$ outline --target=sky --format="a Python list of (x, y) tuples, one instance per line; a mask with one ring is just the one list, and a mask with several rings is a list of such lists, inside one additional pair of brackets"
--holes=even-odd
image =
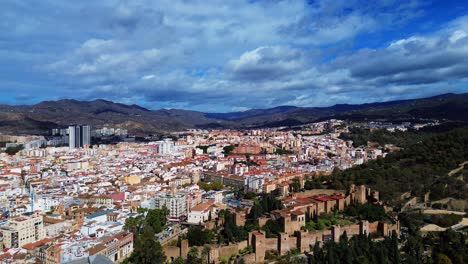
[(468, 1), (376, 0), (339, 0), (317, 1), (285, 0), (90, 0), (70, 1), (48, 0), (35, 1), (1, 0), (0, 8), (0, 104), (32, 104), (46, 100), (72, 99), (83, 100), (103, 99), (130, 104), (138, 104), (150, 109), (173, 108), (213, 112), (228, 112), (288, 105), (311, 107), (348, 103), (356, 104), (371, 102), (426, 97), (450, 92), (459, 93), (468, 92)]

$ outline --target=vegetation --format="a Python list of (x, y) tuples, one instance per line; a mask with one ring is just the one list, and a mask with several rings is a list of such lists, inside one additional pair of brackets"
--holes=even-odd
[(124, 227), (124, 229), (134, 234), (135, 242), (134, 247), (134, 251), (127, 260), (128, 263), (164, 263), (166, 258), (160, 244), (156, 239), (155, 233), (158, 233), (162, 231), (166, 224), (168, 211), (166, 208), (160, 209), (148, 210), (145, 218), (143, 215), (136, 217), (131, 217), (127, 218)]
[(222, 190), (224, 188), (223, 184), (216, 182), (201, 182), (201, 181), (197, 183), (199, 187), (205, 191), (213, 191), (211, 190), (217, 191)]
[(173, 264), (186, 264), (186, 259), (183, 259), (185, 258), (178, 256), (180, 257), (178, 257), (175, 259), (174, 260), (172, 263)]
[(355, 217), (360, 220), (367, 220), (371, 222), (380, 221), (381, 221), (387, 218), (387, 216), (382, 206), (378, 206), (370, 204), (360, 204), (356, 203), (358, 204), (353, 204), (348, 206), (345, 210), (344, 213), (349, 216)]
[(0, 141), (0, 148), (5, 148), (7, 143), (12, 143), (9, 141)]
[(442, 259), (448, 259), (451, 261), (447, 263), (457, 264), (468, 263), (468, 245), (466, 242), (466, 237), (463, 233), (459, 233), (449, 229), (445, 231), (437, 233), (431, 233), (423, 240), (425, 245), (429, 245), (432, 249), (432, 259), (437, 263), (445, 263), (443, 262), (436, 262)]
[(322, 214), (324, 215), (317, 216), (313, 219), (311, 219), (309, 215), (306, 215), (306, 224), (304, 228), (304, 230), (312, 231), (321, 230), (325, 230), (330, 228), (334, 225), (338, 225), (343, 226), (347, 225), (352, 224), (352, 221), (346, 219), (342, 219), (338, 218), (336, 214)]
[(167, 221), (167, 215), (169, 214), (169, 210), (165, 207), (162, 208), (164, 209), (159, 209), (149, 210), (147, 213), (145, 221), (148, 226), (152, 228), (154, 233), (158, 233), (162, 231), (166, 225)]
[(137, 234), (134, 247), (134, 250), (130, 256), (127, 261), (130, 263), (138, 264), (142, 263), (144, 264), (149, 263), (147, 264), (156, 263), (165, 263), (166, 257), (163, 251), (161, 244), (156, 240), (155, 235), (151, 227), (145, 226), (140, 233)]
[(264, 231), (265, 231), (265, 236), (268, 238), (277, 237), (279, 234), (280, 233), (284, 231), (285, 230), (281, 230), (281, 225), (278, 224), (275, 220), (269, 219), (266, 223), (261, 229)]
[(253, 200), (257, 198), (257, 194), (249, 191), (245, 192), (242, 190), (238, 190), (236, 194), (236, 197), (239, 199)]
[(198, 145), (200, 146), (196, 146), (196, 148), (201, 149), (202, 149), (204, 154), (207, 154), (207, 151), (209, 147), (214, 146), (212, 145)]
[[(415, 212), (406, 212), (399, 215), (402, 226), (406, 227), (407, 231), (402, 234), (405, 242), (402, 246), (402, 258), (405, 263), (458, 263), (456, 264), (468, 263), (468, 244), (466, 244), (466, 233), (460, 232), (456, 232), (450, 229), (443, 232), (435, 232), (429, 233), (423, 238), (420, 233), (420, 228), (424, 225), (431, 222), (431, 218), (427, 218), (427, 215), (422, 214), (419, 210)], [(428, 250), (429, 255), (424, 254), (425, 250)]]
[(420, 141), (428, 137), (428, 134), (414, 130), (406, 131), (401, 131), (397, 130), (393, 132), (391, 132), (386, 129), (377, 129), (372, 131), (368, 129), (357, 127), (350, 127), (348, 133), (341, 133), (339, 138), (345, 140), (353, 140), (353, 147), (366, 146), (368, 142), (375, 142), (382, 146), (386, 144), (393, 144), (397, 146), (407, 146)]
[(457, 129), (449, 133), (433, 136), (426, 139), (417, 144), (410, 145), (404, 150), (390, 154), (385, 157), (367, 163), (344, 171), (334, 171), (331, 178), (332, 181), (331, 188), (347, 188), (352, 184), (364, 184), (380, 192), (380, 196), (382, 200), (391, 200), (396, 198), (402, 193), (410, 191), (415, 195), (420, 196), (429, 191), (432, 199), (439, 199), (450, 196), (459, 199), (467, 199), (468, 190), (463, 179), (447, 176), (448, 172), (458, 167), (457, 166), (468, 159), (468, 148), (464, 147), (468, 144), (468, 129)]
[(269, 253), (269, 259), (273, 260), (278, 264), (304, 264), (308, 263), (306, 257), (302, 256), (299, 255), (300, 251), (296, 249), (292, 249), (285, 254), (287, 255), (280, 256), (276, 254), (273, 254)]
[(212, 232), (211, 231), (200, 226), (190, 226), (187, 233), (186, 238), (188, 239), (189, 245), (190, 246), (202, 246), (206, 244), (208, 244), (212, 242), (214, 236)]
[(202, 260), (199, 256), (199, 252), (197, 248), (195, 247), (191, 247), (187, 255), (187, 262), (185, 263), (196, 264), (201, 264), (203, 263)]
[(308, 190), (317, 189), (324, 189), (327, 187), (323, 183), (330, 179), (329, 178), (325, 176), (320, 176), (322, 177), (306, 178), (304, 185), (304, 189)]
[(219, 238), (220, 245), (221, 244), (225, 244), (238, 242), (249, 239), (248, 238), (248, 231), (252, 231), (251, 230), (247, 230), (246, 227), (242, 226), (237, 226), (235, 222), (235, 218), (233, 214), (228, 210), (224, 210), (222, 214), (224, 218), (223, 228), (220, 233)]
[(443, 227), (450, 227), (454, 225), (459, 223), (463, 218), (463, 216), (454, 214), (440, 214), (436, 215), (429, 215), (428, 218), (429, 216), (428, 222)]
[(398, 247), (398, 241), (396, 236), (392, 236), (391, 238), (385, 238), (383, 241), (379, 242), (372, 241), (371, 237), (364, 235), (354, 236), (349, 241), (346, 232), (340, 238), (339, 243), (331, 242), (326, 242), (324, 246), (321, 248), (317, 242), (312, 249), (313, 253), (309, 263), (324, 263), (335, 264), (342, 263), (346, 264), (357, 263), (380, 263), (384, 264), (397, 263), (402, 263)]
[(9, 155), (14, 155), (20, 151), (24, 148), (23, 145), (18, 145), (14, 147), (10, 147), (6, 148), (5, 153), (7, 153)]
[(274, 153), (275, 154), (281, 155), (285, 155), (294, 154), (294, 151), (287, 150), (279, 148), (277, 148)]
[(235, 146), (231, 145), (223, 147), (223, 152), (225, 155), (229, 155), (235, 148)]
[(274, 210), (278, 210), (283, 208), (281, 201), (277, 199), (277, 198), (274, 194), (270, 193), (268, 194), (262, 194), (260, 200), (254, 204), (255, 205), (251, 208), (250, 212), (247, 217), (247, 222), (255, 225), (256, 224), (259, 217), (266, 213), (270, 212)]
[(293, 179), (289, 186), (289, 191), (292, 192), (299, 192), (301, 188), (300, 183), (299, 177), (298, 179), (297, 177)]

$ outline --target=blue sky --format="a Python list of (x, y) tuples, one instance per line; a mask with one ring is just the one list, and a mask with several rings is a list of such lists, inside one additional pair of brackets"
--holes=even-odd
[(3, 0), (0, 4), (0, 104), (30, 104), (42, 101), (69, 98), (83, 100), (104, 99), (131, 104), (136, 103), (151, 109), (166, 108), (177, 108), (216, 112), (236, 111), (285, 105), (308, 106), (325, 106), (340, 103), (361, 103), (423, 97), (450, 92), (468, 92), (468, 5), (460, 1), (396, 1), (392, 0), (370, 1), (346, 0), (321, 1), (241, 0), (208, 0), (54, 1), (50, 0), (32, 1)]

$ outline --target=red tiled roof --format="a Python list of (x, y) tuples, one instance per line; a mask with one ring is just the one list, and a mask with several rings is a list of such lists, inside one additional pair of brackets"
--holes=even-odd
[(331, 198), (337, 200), (345, 199), (345, 197), (340, 195), (334, 195), (329, 198)]
[(55, 240), (52, 238), (46, 238), (44, 239), (30, 243), (23, 245), (22, 249), (23, 248), (27, 250), (32, 250), (47, 243), (52, 242)]
[(334, 199), (327, 197), (318, 197), (314, 198), (315, 200), (323, 202), (331, 201), (335, 200)]
[(2, 261), (8, 259), (12, 257), (12, 255), (8, 253), (4, 253), (6, 254), (0, 254), (0, 261)]

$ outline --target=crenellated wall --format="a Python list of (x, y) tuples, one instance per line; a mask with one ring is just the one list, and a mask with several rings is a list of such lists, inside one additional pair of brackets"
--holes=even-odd
[[(384, 222), (375, 222), (361, 221), (360, 223), (346, 226), (334, 226), (329, 230), (311, 232), (300, 230), (294, 236), (289, 233), (280, 233), (277, 238), (266, 238), (264, 232), (256, 231), (249, 233), (249, 239), (236, 244), (232, 244), (227, 246), (209, 245), (211, 249), (210, 254), (210, 258), (215, 264), (219, 263), (219, 257), (229, 257), (238, 254), (238, 251), (252, 245), (253, 254), (243, 256), (247, 263), (260, 263), (264, 261), (266, 252), (272, 250), (276, 251), (282, 255), (293, 249), (298, 249), (302, 252), (308, 252), (318, 241), (321, 245), (325, 242), (331, 240), (338, 242), (340, 237), (346, 232), (348, 237), (361, 234), (368, 234), (378, 232), (386, 236), (391, 236), (394, 231), (398, 236), (400, 227), (399, 222), (392, 224)], [(181, 248), (173, 246), (167, 246), (163, 248), (168, 260), (172, 261), (180, 256), (187, 257), (187, 253), (189, 249), (187, 240), (182, 240), (181, 244)], [(198, 247), (200, 252), (204, 247)]]
[[(237, 255), (239, 252), (239, 250), (246, 248), (249, 244), (247, 240), (235, 244), (231, 244), (226, 246), (212, 245), (208, 245), (210, 248), (210, 260), (215, 264), (219, 263), (219, 257), (229, 257), (233, 255)], [(180, 256), (187, 258), (187, 254), (189, 250), (188, 240), (181, 240), (181, 247), (171, 246), (164, 246), (163, 249), (167, 259), (171, 262)], [(203, 247), (197, 247), (199, 252), (203, 251)], [(276, 243), (276, 238), (275, 241)]]
[(278, 238), (266, 238), (264, 233), (257, 231), (252, 232), (249, 236), (250, 245), (253, 247), (255, 256), (255, 262), (263, 262), (267, 250), (275, 250), (282, 255), (293, 249), (298, 249), (302, 252), (306, 252), (318, 242), (322, 245), (325, 242), (331, 240), (338, 242), (340, 237), (346, 232), (347, 236), (350, 237), (361, 234), (369, 234), (378, 232), (386, 236), (391, 236), (393, 231), (399, 236), (399, 222), (392, 224), (381, 222), (376, 222), (370, 223), (367, 221), (361, 221), (360, 223), (344, 226), (334, 226), (329, 230), (311, 232), (300, 230), (293, 236), (289, 233), (280, 233)]
[[(344, 233), (349, 237), (361, 234), (381, 233), (384, 236), (391, 236), (394, 232), (399, 236), (400, 225), (398, 220), (393, 224), (385, 222), (374, 222), (362, 221), (357, 224), (342, 226), (334, 226), (328, 230), (310, 232), (301, 230), (305, 223), (305, 215), (307, 214), (311, 217), (319, 215), (323, 213), (330, 212), (336, 208), (339, 210), (344, 210), (346, 206), (356, 202), (363, 204), (367, 202), (374, 202), (378, 199), (379, 193), (375, 192), (363, 185), (359, 186), (351, 186), (349, 195), (343, 196), (337, 198), (333, 197), (334, 200), (324, 199), (309, 203), (305, 206), (298, 206), (292, 209), (287, 209), (272, 211), (269, 217), (259, 217), (258, 222), (261, 227), (270, 219), (274, 219), (281, 227), (283, 232), (279, 234), (277, 238), (266, 238), (265, 233), (261, 231), (254, 231), (249, 234), (248, 240), (239, 243), (226, 246), (210, 245), (210, 259), (215, 263), (219, 263), (219, 257), (228, 257), (238, 254), (238, 251), (252, 245), (253, 253), (242, 256), (246, 263), (262, 263), (265, 259), (265, 255), (267, 251), (277, 251), (281, 256), (294, 249), (298, 249), (302, 252), (308, 252), (318, 241), (320, 245), (331, 240), (337, 242)], [(172, 260), (179, 256), (187, 257), (187, 253), (189, 249), (187, 240), (183, 240), (181, 248), (177, 247), (164, 247), (164, 250), (169, 260)], [(245, 219), (244, 212), (236, 213), (236, 223), (242, 225)], [(199, 247), (200, 252), (203, 247)]]

